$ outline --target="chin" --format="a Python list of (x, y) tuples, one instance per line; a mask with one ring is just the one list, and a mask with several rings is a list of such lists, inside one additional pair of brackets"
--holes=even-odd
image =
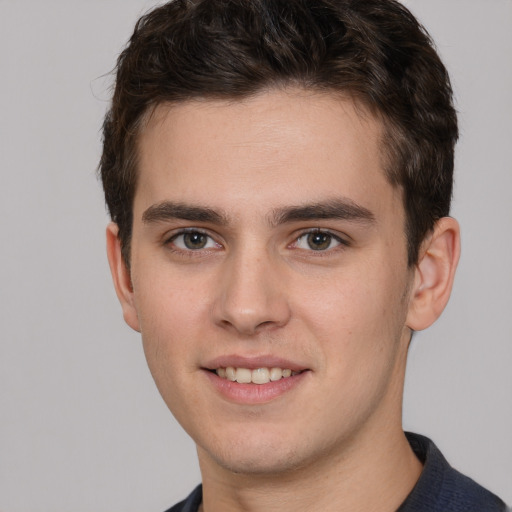
[(249, 429), (243, 436), (241, 431), (236, 435), (229, 435), (221, 440), (217, 440), (203, 444), (203, 448), (199, 450), (199, 455), (203, 454), (218, 466), (234, 474), (258, 476), (265, 476), (282, 475), (302, 468), (314, 463), (323, 453), (328, 452), (324, 446), (312, 447), (307, 441), (306, 436), (299, 436), (295, 439), (289, 432), (270, 435), (266, 432), (267, 436), (263, 436), (261, 431), (258, 433)]
[(279, 474), (283, 474), (298, 469), (303, 465), (297, 459), (297, 453), (277, 453), (274, 448), (268, 449), (265, 447), (255, 451), (257, 453), (240, 453), (230, 450), (230, 453), (216, 454), (209, 454), (219, 466), (232, 473), (244, 475), (261, 476), (269, 476)]

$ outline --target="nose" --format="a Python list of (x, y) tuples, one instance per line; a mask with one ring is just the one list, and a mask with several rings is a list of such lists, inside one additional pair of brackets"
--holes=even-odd
[(290, 310), (286, 295), (285, 278), (277, 263), (267, 254), (263, 252), (258, 255), (247, 253), (252, 251), (241, 251), (237, 254), (231, 254), (225, 264), (214, 309), (215, 322), (224, 328), (233, 330), (240, 334), (249, 336), (283, 326), (290, 320)]

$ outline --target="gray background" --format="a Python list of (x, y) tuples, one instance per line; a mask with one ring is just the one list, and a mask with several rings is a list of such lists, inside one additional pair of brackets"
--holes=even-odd
[[(138, 335), (125, 326), (110, 281), (104, 247), (105, 210), (95, 171), (100, 151), (100, 128), (109, 95), (107, 75), (138, 17), (155, 2), (136, 0), (31, 0), (0, 0), (0, 220), (1, 224), (0, 277), (0, 509), (4, 512), (100, 512), (162, 510), (187, 494), (199, 480), (193, 444), (179, 428), (158, 395), (145, 364)], [(453, 464), (512, 503), (512, 272), (511, 268), (512, 182), (512, 2), (508, 0), (411, 0), (407, 2), (434, 36), (452, 75), (461, 125), (461, 141), (458, 147), (454, 215), (462, 222), (463, 254), (453, 297), (441, 321), (414, 339), (407, 378), (404, 418), (405, 428), (431, 436)]]

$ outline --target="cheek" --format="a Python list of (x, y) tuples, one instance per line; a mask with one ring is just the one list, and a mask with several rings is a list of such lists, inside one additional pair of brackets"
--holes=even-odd
[(312, 322), (316, 323), (320, 330), (331, 329), (349, 336), (362, 331), (380, 330), (382, 324), (393, 310), (394, 301), (393, 296), (393, 287), (397, 285), (390, 286), (393, 279), (387, 279), (378, 270), (373, 272), (369, 270), (347, 273), (341, 273), (336, 276), (328, 276), (325, 282), (307, 283), (303, 285), (299, 301), (294, 301), (301, 312), (300, 316), (308, 317)]
[(201, 338), (200, 334), (207, 308), (195, 286), (162, 272), (153, 272), (140, 277), (134, 284), (136, 306), (138, 314), (144, 350), (148, 364), (155, 380), (172, 379), (177, 373), (176, 369), (185, 370), (193, 367), (192, 348)]
[(307, 317), (309, 321), (308, 330), (313, 333), (322, 352), (323, 366), (327, 378), (326, 385), (329, 408), (339, 410), (344, 418), (349, 418), (356, 423), (373, 410), (394, 383), (399, 382), (402, 360), (407, 348), (402, 335), (406, 312), (402, 298), (405, 284), (400, 285), (399, 276), (388, 270), (386, 274), (381, 268), (355, 274), (353, 278), (336, 281), (336, 285), (331, 287), (331, 292), (322, 297), (317, 297), (304, 310), (304, 315), (316, 311)]
[(319, 342), (323, 347), (326, 359), (331, 360), (337, 365), (351, 371), (348, 366), (356, 363), (360, 369), (379, 363), (394, 352), (401, 337), (406, 315), (404, 295), (406, 288), (403, 275), (392, 268), (374, 264), (350, 273), (342, 273), (324, 283), (303, 286), (302, 300), (295, 303), (299, 318), (307, 324), (307, 329)]
[(197, 370), (197, 344), (205, 337), (199, 319), (200, 303), (193, 298), (193, 293), (171, 287), (148, 287), (147, 293), (141, 293), (138, 298), (142, 342), (146, 361), (159, 392), (170, 410), (180, 423), (187, 422), (194, 397), (199, 393), (194, 389), (195, 381), (189, 377)]

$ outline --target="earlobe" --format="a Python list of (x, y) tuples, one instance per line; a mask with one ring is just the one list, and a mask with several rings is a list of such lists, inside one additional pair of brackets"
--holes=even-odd
[(117, 296), (121, 304), (125, 321), (132, 329), (140, 332), (139, 322), (134, 300), (134, 296), (130, 273), (122, 255), (121, 248), (121, 243), (118, 237), (118, 226), (114, 223), (110, 223), (107, 227), (106, 231), (107, 253), (110, 268)]
[(411, 291), (408, 315), (406, 325), (415, 331), (424, 329), (431, 325), (440, 316), (446, 305), (450, 296), (460, 253), (460, 233), (459, 226), (456, 220), (450, 217), (445, 217), (437, 221), (432, 232), (425, 240), (421, 248), (419, 260), (416, 266), (413, 287)]

